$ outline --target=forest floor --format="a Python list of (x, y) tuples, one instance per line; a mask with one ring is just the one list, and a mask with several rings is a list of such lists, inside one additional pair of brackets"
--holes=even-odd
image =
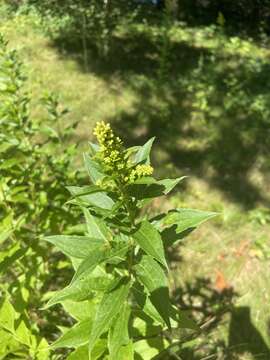
[(45, 89), (59, 93), (63, 104), (71, 110), (64, 121), (79, 121), (79, 125), (71, 141), (80, 142), (83, 150), (91, 136), (94, 124), (99, 120), (109, 121), (128, 144), (141, 144), (148, 137), (157, 135), (153, 161), (158, 176), (166, 175), (170, 177), (188, 175), (184, 183), (168, 200), (160, 199), (154, 203), (154, 208), (186, 207), (219, 212), (219, 216), (194, 232), (169, 254), (171, 261), (171, 280), (175, 301), (184, 308), (192, 310), (202, 326), (202, 334), (199, 339), (185, 343), (183, 359), (270, 359), (270, 288), (269, 273), (270, 255), (269, 164), (266, 127), (269, 112), (269, 91), (270, 77), (269, 66), (270, 50), (250, 39), (230, 35), (210, 27), (189, 27), (181, 23), (166, 35), (169, 49), (165, 65), (157, 57), (154, 30), (142, 28), (138, 25), (136, 38), (120, 29), (114, 50), (106, 62), (100, 63), (88, 53), (86, 68), (82, 62), (82, 53), (70, 51), (51, 38), (43, 30), (37, 15), (23, 14), (0, 23), (0, 32), (4, 33), (10, 44), (20, 52), (32, 86), (28, 89), (37, 103), (31, 105), (35, 116), (46, 116), (39, 112), (38, 102)]

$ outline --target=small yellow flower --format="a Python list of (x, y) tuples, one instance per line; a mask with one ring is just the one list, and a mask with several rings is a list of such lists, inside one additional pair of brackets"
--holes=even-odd
[(130, 181), (132, 182), (139, 178), (143, 177), (144, 176), (151, 176), (153, 174), (153, 170), (152, 166), (148, 165), (137, 165), (136, 168), (131, 171), (130, 177)]

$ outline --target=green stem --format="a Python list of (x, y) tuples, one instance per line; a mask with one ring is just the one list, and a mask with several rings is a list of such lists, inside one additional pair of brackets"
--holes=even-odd
[[(123, 197), (123, 201), (125, 209), (126, 209), (127, 215), (130, 221), (131, 225), (131, 231), (134, 227), (135, 229), (135, 218), (133, 209), (130, 205), (132, 202), (132, 200), (130, 196), (126, 193), (124, 189), (124, 185), (122, 183), (118, 183), (121, 195)], [(131, 250), (128, 259), (128, 270), (131, 275), (132, 270), (134, 255), (134, 250), (133, 241), (132, 239)]]

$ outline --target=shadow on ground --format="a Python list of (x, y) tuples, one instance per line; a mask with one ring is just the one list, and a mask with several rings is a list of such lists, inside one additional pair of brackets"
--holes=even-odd
[[(148, 11), (136, 15), (131, 23), (125, 23), (125, 32), (116, 32), (108, 39), (106, 54), (100, 50), (104, 36), (93, 30), (82, 35), (78, 29), (71, 26), (63, 27), (58, 37), (54, 37), (53, 45), (59, 50), (63, 57), (70, 56), (79, 62), (82, 71), (89, 71), (104, 79), (110, 89), (116, 78), (118, 86), (112, 89), (125, 97), (125, 91), (133, 92), (135, 99), (130, 109), (118, 109), (117, 114), (103, 120), (111, 121), (119, 134), (123, 137), (127, 144), (138, 144), (153, 136), (157, 136), (155, 162), (168, 173), (169, 164), (173, 164), (175, 174), (195, 175), (221, 191), (232, 201), (240, 204), (248, 210), (259, 204), (269, 206), (269, 198), (258, 181), (251, 180), (251, 174), (255, 169), (262, 173), (269, 172), (269, 162), (267, 156), (270, 144), (269, 128), (270, 83), (269, 78), (270, 64), (259, 58), (254, 58), (250, 52), (241, 54), (236, 51), (224, 53), (224, 38), (230, 41), (220, 29), (216, 29), (209, 33), (208, 40), (198, 45), (197, 39), (205, 29), (199, 27), (189, 28), (183, 25), (177, 25), (185, 32), (193, 32), (193, 38), (186, 39), (172, 35), (177, 29), (174, 23), (168, 21), (158, 12)], [(220, 39), (220, 43), (213, 47), (209, 45), (214, 38)], [(139, 24), (141, 31), (135, 29), (134, 25)], [(113, 28), (117, 27), (114, 22)]]
[[(262, 359), (266, 360), (270, 358), (270, 349), (258, 329), (253, 325), (251, 317), (251, 308), (243, 306), (235, 306), (234, 303), (238, 296), (232, 289), (225, 289), (222, 291), (216, 291), (209, 279), (197, 278), (192, 283), (186, 283), (181, 289), (176, 289), (174, 295), (176, 303), (181, 309), (190, 311), (201, 325), (201, 333), (195, 342), (190, 345), (187, 343), (193, 339), (192, 335), (187, 336), (187, 342), (182, 344), (182, 348), (179, 352), (180, 358), (186, 360), (217, 359), (228, 360), (239, 359), (245, 356), (244, 359)], [(222, 326), (226, 326), (225, 331), (226, 337), (215, 336)], [(196, 339), (196, 334), (193, 338)]]

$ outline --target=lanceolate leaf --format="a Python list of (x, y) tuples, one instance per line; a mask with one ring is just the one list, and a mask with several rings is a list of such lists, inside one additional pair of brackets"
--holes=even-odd
[(104, 291), (111, 282), (111, 279), (108, 274), (95, 276), (93, 272), (97, 265), (104, 260), (107, 253), (107, 250), (95, 250), (80, 264), (70, 284), (65, 288), (59, 291), (51, 298), (46, 307), (49, 307), (53, 305), (62, 301), (67, 300), (79, 301), (86, 300), (91, 295), (93, 291)]
[(102, 262), (106, 257), (107, 252), (106, 249), (97, 249), (92, 252), (79, 266), (72, 280), (71, 284), (75, 282), (76, 281), (80, 281), (87, 277), (91, 274), (98, 264)]
[(2, 298), (0, 304), (0, 328), (3, 328), (7, 330), (12, 333), (14, 333), (14, 324), (16, 316), (17, 315), (13, 307), (10, 302), (7, 298)]
[(131, 311), (130, 306), (126, 303), (125, 303), (119, 315), (113, 325), (110, 329), (109, 334), (109, 340), (108, 345), (109, 349), (110, 357), (111, 360), (116, 360), (121, 347), (128, 344), (129, 340), (128, 325), (130, 317)]
[(146, 288), (150, 294), (150, 299), (153, 304), (169, 328), (170, 328), (169, 310), (170, 306), (169, 293), (167, 279), (163, 270), (159, 264), (151, 257), (147, 255), (144, 255), (138, 264), (134, 266), (135, 271), (137, 276), (140, 281)]
[(217, 213), (211, 212), (207, 212), (198, 210), (188, 209), (178, 209), (180, 210), (173, 211), (168, 213), (166, 217), (164, 218), (163, 223), (165, 226), (176, 225), (176, 229), (177, 233), (183, 232), (184, 231), (190, 228), (192, 228), (196, 227), (207, 220), (214, 217), (218, 215)]
[[(93, 349), (91, 356), (91, 360), (96, 360), (100, 359), (100, 358), (106, 350), (107, 348), (107, 339), (101, 339), (97, 341), (96, 344)], [(77, 349), (68, 356), (67, 360), (88, 360), (88, 345), (85, 345)], [(129, 359), (124, 359), (127, 360)]]
[(99, 186), (93, 185), (89, 185), (91, 186), (76, 187), (72, 186), (68, 187), (70, 186), (65, 187), (71, 192), (69, 193), (73, 194), (74, 192), (74, 188), (76, 189), (76, 193), (72, 196), (75, 197), (76, 197), (88, 195), (101, 192), (107, 192), (103, 190)]
[(95, 301), (96, 300), (92, 299), (91, 300), (81, 301), (79, 307), (77, 302), (72, 301), (68, 300), (61, 303), (67, 313), (73, 318), (79, 322), (87, 319), (92, 317), (95, 313)]
[(134, 162), (137, 164), (143, 162), (149, 163), (150, 162), (149, 155), (150, 157), (150, 153), (152, 146), (152, 145), (155, 139), (155, 137), (153, 137), (147, 141), (144, 145), (140, 147), (134, 158)]
[(157, 180), (152, 177), (144, 177), (136, 180), (131, 184), (127, 185), (127, 192), (132, 196), (139, 200), (143, 200), (150, 199), (168, 194), (184, 177), (173, 179)]
[(96, 144), (91, 142), (88, 142), (91, 154), (93, 157), (100, 149), (99, 145)]
[(105, 177), (104, 173), (102, 171), (101, 167), (98, 163), (94, 161), (86, 154), (84, 154), (84, 160), (85, 166), (87, 170), (89, 176), (91, 180), (95, 185), (97, 181), (100, 180)]
[(115, 262), (111, 260), (117, 260), (117, 262), (124, 260), (124, 256), (130, 245), (128, 244), (119, 244), (119, 246), (115, 248), (104, 248), (97, 250), (93, 251), (79, 266), (73, 278), (71, 283), (82, 280), (90, 274), (95, 269), (97, 265), (104, 261), (112, 263)]
[(80, 187), (74, 186), (69, 186), (68, 189), (74, 197), (77, 197), (80, 201), (81, 199), (84, 203), (106, 210), (111, 210), (115, 204), (113, 200), (104, 192), (94, 192), (87, 195), (81, 195), (79, 194), (83, 191)]
[(139, 228), (133, 235), (134, 238), (143, 250), (149, 255), (150, 255), (157, 260), (166, 267), (167, 267), (162, 240), (160, 235), (158, 231), (156, 230), (152, 224), (147, 221), (143, 221), (140, 226)]
[(174, 179), (170, 179), (160, 180), (158, 182), (159, 184), (164, 186), (165, 188), (165, 190), (163, 192), (165, 195), (169, 193), (177, 184), (187, 177), (185, 176), (182, 177)]
[(43, 239), (54, 245), (62, 251), (65, 255), (73, 257), (82, 259), (87, 257), (94, 249), (101, 247), (104, 242), (101, 238), (94, 238), (86, 236), (57, 235), (53, 236), (46, 237)]
[(132, 287), (134, 297), (140, 309), (152, 319), (157, 323), (163, 325), (164, 327), (165, 323), (164, 320), (158, 312), (152, 303), (149, 299), (148, 295), (146, 295), (143, 291), (143, 290), (138, 288), (137, 284), (136, 284)]
[(89, 337), (91, 331), (92, 319), (87, 319), (83, 321), (79, 323), (78, 323), (69, 330), (63, 334), (60, 338), (51, 345), (51, 349), (55, 349), (63, 347), (76, 348), (88, 343)]
[(104, 222), (100, 219), (94, 216), (90, 213), (88, 209), (84, 208), (83, 211), (85, 218), (87, 227), (87, 231), (89, 235), (89, 236), (100, 239), (107, 241), (109, 236), (109, 231), (106, 226)]
[(127, 298), (130, 286), (130, 281), (127, 279), (123, 279), (113, 290), (108, 293), (105, 293), (97, 311), (96, 316), (94, 320), (90, 337), (89, 342), (89, 358), (91, 359), (92, 350), (97, 339), (105, 332), (109, 329), (112, 322), (114, 318), (121, 310), (123, 305)]
[(75, 281), (65, 288), (61, 290), (56, 292), (52, 298), (49, 301), (45, 307), (46, 308), (50, 307), (56, 304), (66, 300), (70, 300), (79, 302), (80, 301), (86, 300), (91, 297), (94, 291), (103, 291), (110, 285), (112, 281), (109, 277), (105, 276), (92, 276), (92, 274), (89, 274), (79, 281)]

